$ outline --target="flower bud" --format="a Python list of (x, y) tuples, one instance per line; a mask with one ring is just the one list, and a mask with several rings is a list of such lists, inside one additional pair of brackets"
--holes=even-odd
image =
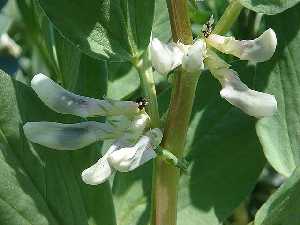
[(105, 100), (100, 100), (92, 98), (80, 96), (70, 92), (66, 90), (52, 80), (46, 76), (42, 74), (38, 74), (33, 77), (31, 84), (32, 87), (42, 101), (50, 108), (55, 111), (59, 113), (66, 114), (70, 114), (82, 117), (101, 116), (128, 115), (133, 115), (139, 112), (137, 103), (130, 101), (120, 101), (107, 99)]
[(201, 39), (198, 39), (194, 44), (188, 47), (182, 59), (182, 68), (186, 71), (190, 73), (195, 73), (200, 72), (204, 69), (204, 65), (203, 61), (206, 56), (206, 46), (205, 42)]
[(176, 45), (178, 44), (172, 43), (166, 44), (162, 42), (159, 39), (155, 38), (151, 41), (150, 49), (152, 65), (158, 73), (163, 74), (167, 74), (178, 66), (181, 65), (183, 54), (184, 54), (182, 50)]
[(25, 124), (23, 128), (26, 137), (32, 142), (45, 146), (49, 148), (60, 150), (73, 150), (82, 148), (87, 146), (95, 142), (102, 140), (108, 139), (112, 139), (121, 136), (122, 130), (117, 129), (109, 124), (107, 123), (102, 123), (91, 121), (87, 122), (84, 122), (72, 124), (65, 124), (53, 122), (29, 122)]
[(134, 146), (130, 147), (120, 148), (119, 150), (115, 151), (109, 155), (107, 159), (111, 166), (121, 172), (126, 172), (131, 171), (142, 165), (152, 159), (156, 157), (156, 152), (153, 150), (158, 147), (162, 139), (163, 135), (160, 129), (156, 128), (149, 131), (139, 139), (139, 140)]
[(236, 40), (232, 37), (226, 37), (215, 34), (210, 34), (207, 39), (207, 43), (218, 50), (222, 52), (227, 54), (231, 54), (243, 60), (248, 60), (254, 62), (262, 62), (267, 60), (271, 58), (276, 50), (277, 40), (275, 32), (270, 28), (257, 38), (253, 40)]

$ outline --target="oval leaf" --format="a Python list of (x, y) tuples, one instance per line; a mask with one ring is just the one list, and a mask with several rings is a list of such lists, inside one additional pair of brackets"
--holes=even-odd
[(300, 0), (271, 0), (273, 1), (267, 0), (239, 0), (242, 5), (256, 12), (265, 14), (272, 15), (280, 13), (296, 5), (299, 1)]
[(112, 61), (130, 61), (132, 57), (140, 54), (148, 45), (150, 37), (154, 12), (154, 1), (117, 0), (90, 0), (88, 3), (80, 0), (39, 0), (41, 6), (49, 18), (63, 35), (70, 40), (83, 51), (89, 55), (100, 59), (104, 59)]
[(290, 21), (300, 21), (300, 4), (295, 7), (279, 15), (266, 18), (267, 27), (272, 27), (275, 31), (279, 40), (277, 49), (272, 59), (257, 66), (257, 75), (255, 81), (257, 88), (268, 93), (274, 94), (278, 102), (278, 112), (272, 117), (260, 119), (256, 126), (258, 135), (263, 146), (264, 153), (272, 166), (280, 173), (286, 176), (290, 175), (296, 167), (300, 165), (300, 141), (299, 137), (300, 123), (299, 115), (300, 101), (300, 94), (299, 90), (300, 80), (300, 65), (298, 62), (300, 59), (300, 23)]

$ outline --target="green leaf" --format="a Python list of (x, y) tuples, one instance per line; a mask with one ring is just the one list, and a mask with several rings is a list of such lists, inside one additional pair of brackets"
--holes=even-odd
[(137, 70), (133, 67), (131, 63), (125, 63), (113, 62), (108, 64), (108, 70), (109, 72), (108, 77), (109, 79), (107, 96), (110, 98), (115, 99), (125, 99), (129, 97), (140, 88), (140, 83), (139, 76)]
[(74, 45), (64, 38), (57, 32), (49, 21), (44, 21), (44, 27), (46, 27), (45, 36), (49, 57), (51, 61), (54, 66), (56, 74), (50, 75), (56, 77), (60, 82), (62, 86), (71, 91), (79, 92), (82, 95), (98, 98), (102, 98), (106, 94), (107, 90), (107, 80), (108, 72), (107, 63), (90, 57), (86, 55), (77, 49)]
[[(187, 158), (192, 162), (188, 176), (182, 176), (180, 183), (178, 213), (178, 224), (181, 225), (197, 224), (202, 225), (218, 225), (227, 218), (232, 212), (246, 197), (252, 190), (265, 164), (265, 161), (257, 138), (255, 134), (254, 124), (254, 120), (226, 102), (226, 101), (219, 96), (220, 86), (210, 75), (203, 73), (199, 81), (192, 118), (188, 134), (187, 147), (189, 151)], [(240, 72), (242, 80), (248, 79), (252, 70), (241, 67)]]
[(7, 1), (7, 3), (1, 8), (0, 9), (0, 35), (7, 32), (10, 26), (15, 18), (17, 13), (16, 10), (16, 6), (14, 1)]
[(299, 225), (300, 217), (300, 167), (294, 171), (294, 172), (277, 191), (273, 194), (271, 196), (265, 204), (260, 208), (255, 217), (254, 225)]
[(151, 193), (152, 185), (151, 187), (152, 177), (152, 167), (151, 163), (147, 163), (147, 164), (140, 167), (132, 172), (126, 173), (117, 173), (114, 179), (113, 187), (114, 201), (116, 209), (117, 225), (144, 225), (148, 224), (149, 219), (151, 210), (150, 207)]
[(296, 5), (299, 1), (300, 0), (239, 0), (242, 5), (256, 12), (271, 15), (277, 14), (282, 12)]
[[(197, 94), (188, 135), (187, 148), (187, 159), (191, 161), (191, 165), (187, 174), (183, 174), (180, 181), (178, 201), (178, 225), (188, 225), (192, 224), (207, 225), (218, 225), (227, 218), (236, 207), (243, 201), (253, 188), (260, 173), (265, 164), (265, 160), (255, 133), (255, 121), (244, 114), (239, 110), (226, 103), (219, 95), (220, 85), (208, 73), (201, 75), (197, 90)], [(114, 181), (113, 191), (116, 197), (117, 221), (124, 225), (141, 224), (147, 224), (149, 220), (151, 182), (152, 166), (148, 164), (129, 174), (117, 174)], [(252, 72), (244, 69), (242, 79), (249, 78), (248, 72)], [(169, 98), (168, 94), (164, 93), (164, 97)], [(159, 99), (164, 102), (166, 99)]]
[[(63, 122), (70, 119), (50, 111), (37, 97), (30, 88), (18, 82), (13, 80), (3, 72), (0, 72), (0, 105), (1, 109), (0, 116), (0, 147), (1, 151), (0, 172), (0, 221), (1, 225), (60, 225), (65, 224), (76, 225), (80, 224), (89, 225), (101, 224), (114, 225), (115, 221), (114, 213), (110, 189), (108, 183), (102, 185), (97, 187), (92, 187), (82, 183), (80, 175), (82, 170), (88, 167), (98, 159), (99, 153), (95, 144), (85, 149), (72, 152), (57, 151), (48, 149), (41, 146), (29, 143), (24, 136), (22, 129), (23, 124), (28, 121), (56, 121)], [(73, 117), (72, 121), (77, 120)]]
[(165, 0), (155, 0), (155, 6), (154, 19), (152, 32), (152, 36), (160, 39), (161, 41), (166, 42), (170, 41), (171, 37), (171, 28), (170, 24), (168, 11), (167, 4)]
[(275, 54), (272, 59), (264, 63), (258, 64), (257, 69), (257, 75), (255, 79), (256, 86), (261, 90), (274, 94), (278, 103), (278, 112), (272, 117), (259, 120), (256, 126), (258, 135), (262, 144), (265, 155), (272, 166), (280, 173), (286, 176), (291, 175), (295, 168), (300, 165), (300, 142), (299, 138), (300, 124), (299, 116), (300, 98), (300, 93), (299, 89), (300, 81), (300, 66), (298, 62), (300, 59), (300, 23), (290, 21), (300, 21), (299, 9), (300, 11), (300, 4), (295, 7), (279, 15), (266, 17), (266, 21), (267, 27), (272, 27), (276, 32), (278, 40), (278, 45)]
[(90, 0), (88, 4), (80, 0), (39, 0), (42, 7), (49, 18), (63, 35), (88, 55), (101, 59), (107, 59), (111, 61), (130, 61), (131, 58), (141, 54), (148, 45), (152, 26), (154, 11), (154, 1), (118, 0), (105, 0), (101, 1), (95, 0)]
[[(135, 95), (140, 87), (140, 82), (138, 72), (131, 63), (112, 62), (108, 64), (109, 75), (108, 94), (107, 94), (110, 98), (117, 99), (127, 99)], [(152, 36), (156, 37), (165, 42), (169, 41), (171, 37), (171, 31), (168, 12), (167, 5), (165, 0), (155, 0), (155, 8), (153, 25), (152, 30)]]

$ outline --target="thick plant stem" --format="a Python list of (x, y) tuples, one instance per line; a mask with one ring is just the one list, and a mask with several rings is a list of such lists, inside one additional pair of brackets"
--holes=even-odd
[(231, 0), (229, 5), (227, 7), (221, 18), (220, 18), (213, 31), (213, 33), (223, 35), (221, 34), (225, 34), (232, 26), (238, 17), (243, 7), (239, 2), (238, 0)]
[[(195, 91), (198, 79), (198, 75), (188, 74), (183, 70), (179, 69), (176, 74), (174, 79), (170, 105), (163, 138), (162, 147), (173, 153), (176, 157), (181, 157), (183, 152), (193, 103)], [(158, 158), (155, 164), (153, 181), (152, 216), (152, 225), (176, 225), (177, 198), (177, 189), (179, 178), (179, 169), (166, 163)], [(167, 0), (169, 12), (172, 31), (173, 41), (179, 41), (185, 44), (192, 44), (192, 36), (189, 18), (187, 12), (187, 0)]]

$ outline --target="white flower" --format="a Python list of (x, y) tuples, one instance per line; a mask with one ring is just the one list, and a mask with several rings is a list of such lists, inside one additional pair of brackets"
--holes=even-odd
[(128, 147), (134, 145), (135, 143), (140, 137), (149, 124), (150, 118), (144, 111), (143, 113), (136, 115), (127, 129), (122, 136), (117, 139), (110, 147), (106, 153), (93, 165), (82, 172), (82, 180), (86, 183), (91, 185), (95, 185), (100, 184), (104, 182), (112, 175), (115, 170), (108, 161), (108, 157), (114, 152), (120, 149)]
[[(116, 139), (106, 153), (93, 165), (82, 172), (82, 180), (86, 183), (92, 185), (103, 183), (113, 174), (116, 169), (109, 163), (108, 159), (116, 150), (122, 153), (122, 149), (131, 148), (137, 145), (137, 150), (132, 162), (128, 162), (129, 158), (124, 157), (124, 163), (121, 159), (120, 165), (126, 164), (128, 167), (128, 171), (133, 169), (155, 157), (150, 150), (143, 154), (145, 146), (138, 147), (143, 143), (147, 144), (154, 148), (158, 145), (158, 139), (163, 135), (154, 129), (141, 138), (144, 132), (149, 126), (150, 118), (144, 109), (139, 109), (139, 105), (134, 102), (126, 101), (100, 100), (76, 95), (66, 90), (44, 75), (38, 73), (33, 79), (31, 83), (32, 87), (44, 103), (57, 112), (67, 114), (71, 114), (84, 117), (100, 115), (103, 116), (109, 116), (105, 123), (90, 121), (72, 124), (65, 124), (53, 122), (28, 122), (23, 127), (26, 137), (31, 141), (50, 148), (61, 150), (73, 150), (85, 147), (95, 142), (106, 139)], [(150, 138), (151, 142), (146, 139)]]
[(112, 144), (104, 156), (99, 159), (95, 164), (88, 168), (83, 171), (81, 176), (83, 181), (87, 184), (92, 185), (96, 185), (100, 184), (104, 182), (117, 170), (121, 172), (126, 172), (131, 171), (142, 165), (157, 156), (154, 150), (160, 143), (162, 138), (162, 132), (157, 128), (149, 131), (139, 139), (137, 143), (131, 147), (126, 147), (129, 143), (123, 143), (124, 139), (121, 139)]
[(126, 172), (131, 171), (142, 165), (152, 159), (156, 157), (156, 153), (155, 153), (154, 149), (156, 149), (160, 143), (162, 139), (162, 132), (157, 128), (149, 131), (139, 139), (139, 140), (134, 146), (121, 148), (109, 154), (108, 159), (108, 163), (116, 169), (121, 172)]
[(194, 73), (199, 72), (204, 69), (203, 61), (205, 57), (206, 53), (206, 43), (201, 39), (196, 40), (194, 44), (190, 45), (185, 45), (179, 42), (175, 43), (172, 42), (167, 44), (163, 43), (156, 38), (154, 38), (151, 43), (150, 49), (151, 51), (151, 57), (152, 65), (156, 71), (162, 74), (166, 74), (182, 64), (183, 69), (190, 73)]
[(195, 73), (200, 72), (204, 69), (204, 65), (203, 61), (206, 56), (206, 43), (201, 39), (197, 39), (194, 44), (188, 47), (185, 51), (185, 53), (182, 59), (182, 68), (186, 71), (190, 73)]
[[(126, 101), (100, 100), (76, 95), (66, 90), (44, 75), (39, 73), (32, 80), (31, 85), (42, 101), (52, 109), (60, 113), (77, 115), (83, 117), (100, 115), (103, 116), (109, 116), (105, 123), (101, 123), (92, 121), (70, 124), (65, 124), (53, 122), (28, 122), (23, 127), (25, 135), (32, 142), (51, 148), (59, 150), (73, 150), (85, 147), (95, 142), (106, 139), (116, 139), (106, 153), (93, 165), (82, 172), (81, 176), (83, 181), (88, 184), (93, 185), (99, 184), (104, 182), (118, 169), (124, 171), (129, 171), (134, 169), (148, 161), (156, 156), (154, 150), (160, 142), (162, 138), (162, 132), (158, 129), (154, 129), (148, 132), (143, 136), (144, 131), (147, 129), (150, 122), (150, 118), (144, 109), (139, 109), (138, 104), (134, 102)], [(114, 154), (117, 150), (118, 154)]]
[(232, 37), (225, 37), (220, 35), (214, 34), (210, 34), (206, 40), (208, 44), (220, 51), (227, 54), (231, 54), (243, 60), (248, 60), (254, 62), (262, 62), (267, 60), (271, 58), (275, 51), (277, 44), (277, 40), (275, 32), (271, 28), (267, 30), (261, 35), (257, 38), (253, 40), (240, 40), (242, 41), (237, 40)]
[(116, 145), (112, 145), (103, 157), (102, 157), (94, 164), (90, 167), (84, 170), (81, 175), (83, 182), (90, 185), (97, 185), (102, 183), (106, 181), (115, 171), (115, 169), (111, 167), (111, 166), (107, 160), (107, 157), (119, 147)]
[(38, 74), (33, 77), (31, 82), (31, 86), (37, 94), (42, 101), (50, 108), (55, 111), (59, 113), (76, 115), (81, 117), (102, 116), (125, 115), (133, 115), (139, 112), (137, 103), (130, 101), (105, 100), (100, 100), (88, 97), (80, 96), (70, 92), (66, 90), (52, 80), (46, 76), (42, 74)]
[(158, 73), (162, 74), (166, 74), (168, 73), (180, 65), (181, 65), (184, 52), (180, 49), (176, 43), (170, 43), (166, 44), (162, 42), (159, 39), (155, 38), (151, 41), (150, 48), (150, 49), (152, 65)]
[(244, 111), (247, 114), (259, 118), (273, 115), (277, 109), (277, 103), (275, 97), (272, 95), (260, 92), (255, 91), (248, 88), (240, 79), (235, 71), (231, 69), (229, 69), (230, 65), (229, 65), (218, 57), (216, 54), (209, 50), (208, 56), (205, 62), (213, 76), (221, 82), (222, 88), (220, 92), (221, 97), (225, 98), (228, 102)]
[(223, 74), (224, 77), (222, 82), (222, 90), (220, 91), (220, 95), (233, 105), (239, 108), (247, 114), (259, 118), (263, 117), (272, 116), (276, 112), (277, 108), (277, 104), (276, 100), (274, 96), (269, 94), (256, 91), (249, 89), (239, 78), (234, 70), (228, 69), (221, 69), (219, 72)]

